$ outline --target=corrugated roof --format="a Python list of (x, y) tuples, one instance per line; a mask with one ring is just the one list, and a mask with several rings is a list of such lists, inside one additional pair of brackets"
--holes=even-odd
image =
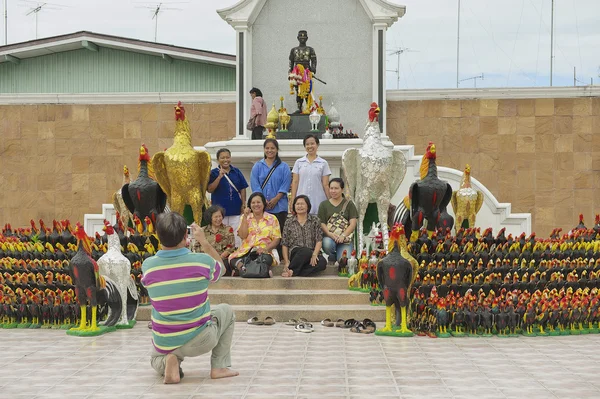
[(0, 62), (17, 62), (21, 59), (36, 57), (56, 53), (86, 48), (93, 49), (94, 46), (111, 48), (164, 57), (165, 56), (177, 59), (215, 64), (225, 66), (235, 66), (237, 58), (233, 55), (152, 42), (85, 31), (73, 33), (2, 46), (0, 46)]

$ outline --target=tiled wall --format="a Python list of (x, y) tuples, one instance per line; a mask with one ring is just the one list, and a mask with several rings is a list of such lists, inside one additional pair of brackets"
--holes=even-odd
[[(467, 162), (472, 166), (472, 175), (488, 187), (500, 202), (512, 202), (514, 212), (532, 212), (533, 227), (538, 235), (547, 235), (554, 227), (571, 228), (577, 224), (578, 213), (584, 213), (587, 225), (593, 225), (594, 213), (600, 213), (600, 98), (565, 99), (388, 101), (388, 133), (394, 144), (413, 144), (418, 155), (423, 153), (430, 139), (438, 146), (438, 164), (462, 170)], [(9, 222), (16, 226), (28, 225), (30, 218), (83, 220), (83, 214), (100, 212), (102, 203), (111, 203), (112, 194), (121, 186), (123, 164), (127, 164), (135, 177), (139, 146), (145, 142), (151, 154), (171, 146), (174, 129), (174, 112), (171, 104), (149, 105), (46, 105), (0, 106), (0, 225)], [(235, 133), (235, 103), (222, 104), (186, 104), (186, 114), (191, 123), (194, 146), (229, 138)]]
[[(151, 155), (170, 146), (173, 142), (174, 124), (174, 110), (171, 104), (143, 105), (40, 105), (0, 106), (0, 221), (2, 226), (8, 222), (16, 226), (29, 225), (29, 220), (42, 218), (49, 222), (55, 218), (83, 222), (84, 213), (100, 213), (102, 203), (112, 203), (112, 194), (121, 187), (123, 164), (127, 164), (134, 178), (137, 174), (137, 162), (140, 144), (146, 143)], [(203, 145), (209, 141), (215, 141), (229, 138), (235, 130), (235, 103), (184, 104), (192, 130), (193, 145)]]
[(471, 164), (472, 175), (490, 189), (499, 201), (512, 203), (512, 212), (532, 212), (533, 228), (539, 236), (547, 236), (555, 226), (567, 230), (577, 225), (579, 213), (583, 213), (588, 226), (593, 226), (595, 213), (600, 213), (600, 98), (563, 98), (557, 99), (536, 99), (393, 101), (388, 102), (388, 135), (395, 144), (413, 144), (417, 154), (423, 154), (430, 139), (435, 142), (438, 150), (438, 164), (462, 170), (467, 163)]

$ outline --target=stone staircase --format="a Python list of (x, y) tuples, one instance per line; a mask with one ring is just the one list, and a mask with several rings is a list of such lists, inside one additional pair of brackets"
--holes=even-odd
[[(327, 317), (334, 321), (340, 318), (345, 320), (352, 318), (359, 320), (368, 318), (376, 322), (381, 322), (385, 320), (385, 306), (370, 306), (368, 294), (347, 289), (347, 278), (338, 278), (336, 268), (329, 266), (320, 276), (304, 278), (281, 278), (282, 267), (273, 267), (274, 277), (270, 279), (245, 279), (237, 277), (224, 277), (217, 283), (208, 288), (211, 304), (228, 303), (234, 307), (237, 321), (245, 321), (255, 316), (262, 320), (269, 315), (279, 322), (286, 322), (290, 319), (304, 318), (312, 322), (319, 322)], [(136, 320), (150, 320), (151, 306), (139, 307)]]

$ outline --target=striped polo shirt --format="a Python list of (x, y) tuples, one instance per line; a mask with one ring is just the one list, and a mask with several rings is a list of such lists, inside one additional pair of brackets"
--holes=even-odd
[(153, 307), (152, 314), (153, 344), (157, 351), (164, 354), (170, 353), (185, 344), (199, 334), (211, 320), (210, 307), (208, 296), (208, 288), (209, 282), (217, 282), (224, 270), (221, 264), (208, 255), (201, 253), (192, 253), (187, 247), (174, 250), (160, 250), (153, 256), (144, 261), (142, 267), (143, 274), (142, 283), (147, 289)]

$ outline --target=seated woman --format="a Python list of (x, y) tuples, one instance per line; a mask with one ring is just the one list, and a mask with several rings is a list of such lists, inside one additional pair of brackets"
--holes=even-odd
[(239, 272), (244, 258), (249, 255), (251, 250), (255, 248), (258, 254), (267, 254), (272, 265), (276, 265), (279, 261), (277, 254), (274, 250), (279, 244), (281, 239), (281, 235), (279, 223), (277, 219), (274, 215), (265, 212), (267, 202), (264, 195), (259, 192), (255, 192), (249, 197), (247, 207), (241, 220), (238, 234), (242, 241), (242, 245), (234, 252), (229, 257), (231, 267)]
[(345, 249), (349, 255), (352, 250), (352, 245), (351, 236), (357, 226), (358, 212), (355, 205), (350, 199), (346, 199), (342, 194), (345, 184), (341, 178), (330, 179), (329, 188), (330, 199), (322, 202), (319, 207), (318, 215), (324, 235), (323, 240), (323, 250), (328, 256), (328, 262), (334, 262), (341, 257)]
[[(228, 259), (229, 255), (234, 251), (234, 241), (233, 228), (223, 224), (225, 213), (224, 209), (218, 205), (211, 205), (205, 212), (203, 216), (206, 223), (209, 223), (202, 228), (208, 241), (211, 245), (220, 255), (225, 264), (226, 270), (225, 276), (229, 276), (233, 274)], [(194, 252), (204, 252), (200, 244), (197, 241), (194, 246)]]
[(283, 233), (282, 245), (284, 270), (282, 277), (302, 276), (306, 277), (325, 270), (327, 262), (321, 254), (322, 241), (323, 235), (319, 218), (310, 214), (311, 204), (309, 198), (305, 195), (299, 195), (294, 199), (292, 207), (293, 216), (289, 218), (286, 222)]

